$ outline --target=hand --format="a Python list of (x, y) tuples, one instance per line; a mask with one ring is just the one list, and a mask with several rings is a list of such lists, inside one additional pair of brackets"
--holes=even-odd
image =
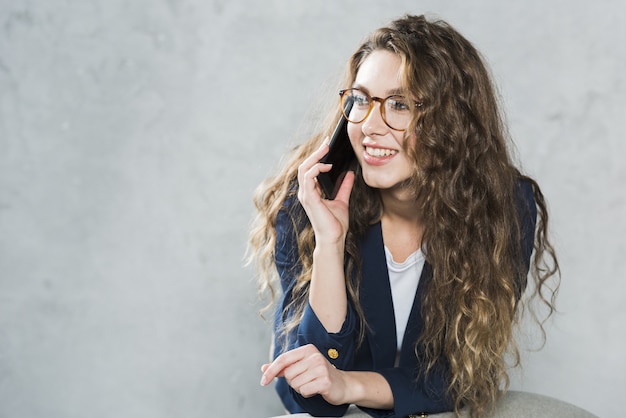
[(343, 378), (343, 372), (335, 368), (319, 351), (314, 345), (310, 344), (286, 352), (277, 357), (271, 364), (264, 364), (262, 368), (263, 374), (260, 385), (266, 386), (276, 377), (284, 377), (289, 385), (301, 395), (306, 398), (319, 394), (323, 396), (326, 401), (334, 405), (339, 405), (344, 403), (347, 386)]
[(320, 163), (321, 158), (328, 153), (328, 138), (326, 138), (319, 149), (301, 163), (298, 169), (298, 179), (299, 185), (298, 198), (311, 222), (315, 235), (317, 243), (327, 242), (332, 243), (343, 243), (348, 230), (349, 218), (349, 200), (354, 181), (354, 172), (348, 172), (345, 177), (334, 200), (327, 200), (322, 198), (322, 192), (316, 177), (322, 172), (329, 172), (333, 165)]

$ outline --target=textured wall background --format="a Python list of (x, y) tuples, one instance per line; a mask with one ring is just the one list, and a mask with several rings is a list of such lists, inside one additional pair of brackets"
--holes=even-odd
[(300, 102), (320, 95), (335, 80), (349, 55), (366, 33), (405, 12), (436, 14), (448, 20), (477, 45), (490, 62), (503, 94), (513, 135), (526, 171), (539, 180), (551, 205), (554, 235), (564, 272), (558, 316), (548, 324), (549, 341), (543, 351), (526, 353), (526, 367), (514, 377), (514, 388), (556, 396), (605, 417), (620, 415), (625, 380), (626, 310), (624, 303), (626, 212), (626, 122), (625, 4), (618, 1), (529, 0), (525, 2), (395, 1), (391, 7), (378, 1), (315, 2), (299, 0), (250, 1), (194, 0), (0, 0), (0, 417), (265, 417), (282, 412), (272, 389), (258, 387), (260, 366), (267, 357), (270, 327), (258, 318), (253, 273), (242, 265), (254, 187), (272, 171), (281, 155), (296, 141), (307, 110)]

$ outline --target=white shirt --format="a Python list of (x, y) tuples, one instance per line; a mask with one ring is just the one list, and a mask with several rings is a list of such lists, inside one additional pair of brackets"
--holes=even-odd
[(398, 352), (400, 352), (404, 335), (417, 290), (419, 279), (423, 269), (425, 258), (420, 248), (409, 256), (404, 262), (400, 263), (394, 261), (391, 253), (385, 245), (385, 250), (392, 296), (396, 327), (397, 345)]

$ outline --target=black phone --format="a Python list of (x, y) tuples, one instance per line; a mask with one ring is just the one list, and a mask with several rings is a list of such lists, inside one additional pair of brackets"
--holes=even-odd
[[(341, 184), (347, 172), (355, 166), (356, 162), (356, 156), (350, 142), (347, 132), (347, 121), (343, 113), (342, 113), (339, 121), (331, 137), (329, 144), (329, 152), (322, 158), (320, 162), (334, 165), (329, 172), (320, 173), (317, 178), (326, 198), (331, 200), (335, 198)], [(345, 105), (344, 112), (348, 113), (352, 110), (353, 101), (349, 100)]]

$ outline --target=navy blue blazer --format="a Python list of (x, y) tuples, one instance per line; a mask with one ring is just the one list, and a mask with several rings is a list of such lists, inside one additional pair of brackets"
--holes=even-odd
[[(448, 373), (445, 367), (430, 373), (427, 378), (423, 377), (415, 352), (415, 344), (423, 328), (421, 309), (422, 296), (427, 284), (432, 278), (432, 267), (425, 263), (415, 296), (402, 344), (398, 366), (394, 367), (397, 348), (397, 343), (394, 313), (381, 227), (380, 223), (375, 223), (360, 243), (362, 270), (360, 290), (360, 300), (367, 325), (365, 340), (358, 348), (356, 343), (359, 327), (358, 318), (353, 306), (349, 303), (347, 316), (341, 330), (337, 333), (328, 333), (307, 302), (301, 324), (289, 334), (287, 350), (313, 343), (327, 359), (340, 370), (355, 370), (374, 371), (380, 373), (390, 385), (394, 399), (394, 410), (383, 410), (360, 407), (373, 417), (401, 417), (422, 412), (435, 413), (453, 410), (453, 405), (446, 395)], [(283, 292), (275, 314), (275, 330), (279, 329), (290, 314), (282, 311), (292, 300), (292, 288), (301, 269), (291, 211), (300, 209), (298, 201), (288, 201), (277, 217), (276, 230), (275, 262), (280, 278)], [(284, 405), (291, 413), (306, 412), (314, 416), (343, 416), (349, 405), (334, 406), (328, 403), (319, 395), (306, 399), (289, 387), (284, 378), (278, 378), (276, 389)], [(522, 226), (522, 249), (526, 270), (521, 276), (520, 288), (524, 287), (534, 241), (536, 213), (532, 188), (529, 183), (519, 182), (517, 204)], [(276, 336), (274, 358), (283, 352), (282, 342)]]

